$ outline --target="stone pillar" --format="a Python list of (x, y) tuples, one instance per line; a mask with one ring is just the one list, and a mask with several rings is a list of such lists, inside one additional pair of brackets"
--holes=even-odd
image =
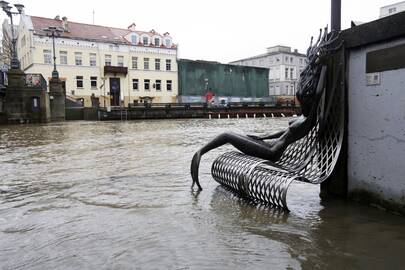
[(39, 74), (35, 75), (38, 84), (34, 84), (27, 82), (27, 74), (18, 69), (11, 69), (8, 73), (8, 84), (5, 95), (5, 109), (7, 121), (9, 123), (30, 123), (47, 122), (50, 120), (49, 109), (49, 100), (47, 90), (45, 85), (41, 83), (43, 79)]
[(49, 82), (49, 90), (50, 88), (49, 95), (50, 103), (51, 117), (51, 121), (64, 121), (65, 119), (65, 94), (62, 87), (62, 83), (60, 79), (58, 78), (52, 78)]

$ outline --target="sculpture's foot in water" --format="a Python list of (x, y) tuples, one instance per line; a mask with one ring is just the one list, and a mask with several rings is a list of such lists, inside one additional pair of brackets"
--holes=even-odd
[(195, 184), (197, 185), (199, 191), (203, 190), (202, 189), (201, 185), (200, 185), (198, 177), (199, 165), (201, 157), (201, 153), (199, 151), (194, 154), (191, 164), (191, 168), (190, 169), (193, 182), (191, 188), (192, 189), (193, 189)]

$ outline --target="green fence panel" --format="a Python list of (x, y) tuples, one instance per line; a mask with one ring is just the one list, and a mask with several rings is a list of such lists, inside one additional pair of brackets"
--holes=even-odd
[(183, 59), (178, 59), (179, 95), (190, 96), (202, 96), (207, 92), (208, 88), (218, 96), (230, 96), (249, 97), (260, 98), (269, 96), (268, 81), (269, 69), (265, 68), (242, 66), (223, 64), (217, 62), (201, 61), (195, 61)]

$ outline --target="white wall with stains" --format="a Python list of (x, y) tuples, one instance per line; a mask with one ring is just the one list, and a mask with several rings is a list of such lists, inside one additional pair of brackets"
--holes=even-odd
[(375, 74), (379, 80), (374, 86), (367, 83), (366, 68), (366, 52), (387, 48), (405, 43), (405, 38), (392, 42), (364, 47), (350, 51), (348, 66), (348, 99), (349, 111), (348, 134), (348, 188), (349, 194), (364, 191), (390, 202), (405, 206), (405, 69), (390, 70)]

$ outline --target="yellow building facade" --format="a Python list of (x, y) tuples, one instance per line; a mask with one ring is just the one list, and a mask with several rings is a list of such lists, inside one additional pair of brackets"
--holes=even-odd
[(18, 30), (17, 50), (22, 69), (27, 73), (41, 73), (45, 79), (50, 79), (53, 68), (53, 59), (52, 38), (43, 30), (51, 26), (57, 27), (63, 32), (55, 40), (56, 63), (59, 76), (63, 82), (67, 95), (79, 99), (83, 99), (85, 106), (92, 106), (92, 100), (98, 100), (100, 106), (124, 106), (146, 100), (156, 103), (175, 103), (178, 93), (177, 58), (177, 46), (173, 44), (171, 36), (167, 33), (162, 35), (153, 30), (146, 32), (137, 30), (134, 23), (126, 29), (122, 29), (93, 25), (71, 22), (66, 19), (57, 17), (53, 19), (23, 15)]

